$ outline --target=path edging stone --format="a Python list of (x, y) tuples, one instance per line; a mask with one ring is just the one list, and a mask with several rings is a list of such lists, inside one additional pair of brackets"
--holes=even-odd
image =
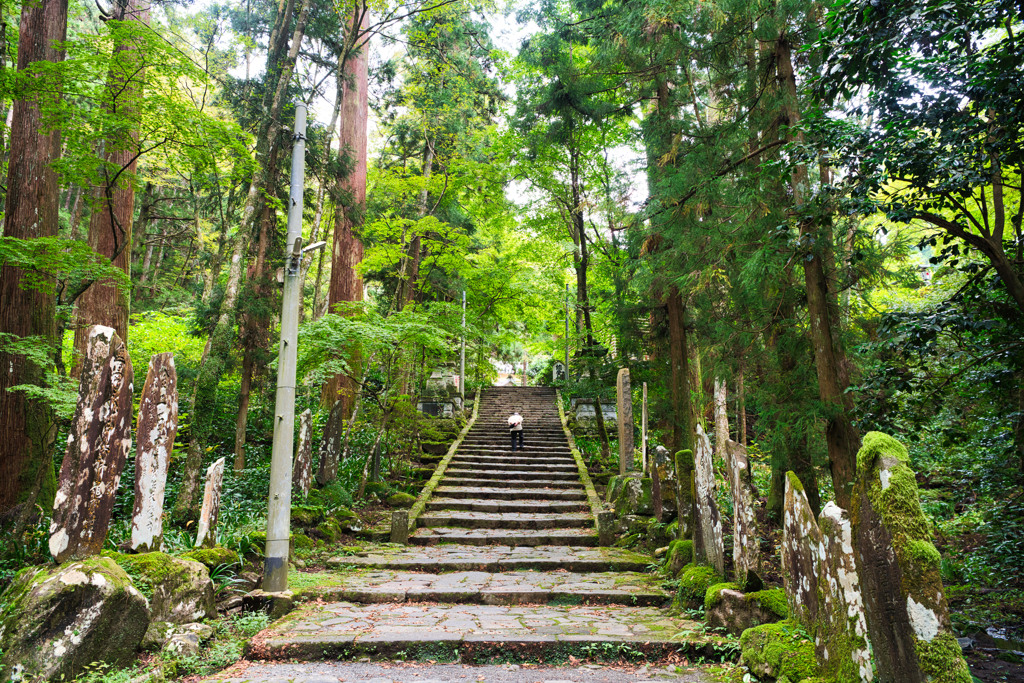
[(602, 545), (611, 544), (607, 532), (602, 538), (599, 520), (599, 514), (607, 510), (597, 493), (581, 454), (577, 446), (573, 435), (568, 426), (561, 400), (560, 390), (555, 389), (555, 401), (562, 427), (569, 444), (570, 450), (576, 463), (580, 479), (586, 491), (594, 522), (594, 529), (599, 535), (599, 541)]
[(475, 396), (472, 415), (466, 425), (452, 444), (443, 458), (438, 464), (431, 478), (425, 485), (418, 498), (409, 511), (408, 522), (408, 533), (405, 540), (416, 528), (417, 519), (425, 509), (428, 501), (444, 476), (446, 470), (454, 455), (476, 421), (478, 417), (481, 391), (478, 389)]

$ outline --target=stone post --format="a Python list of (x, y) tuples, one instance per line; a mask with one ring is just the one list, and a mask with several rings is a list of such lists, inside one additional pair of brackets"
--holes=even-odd
[(308, 497), (312, 481), (312, 419), (311, 412), (308, 408), (299, 417), (300, 422), (298, 444), (293, 469), (293, 485), (296, 491), (304, 498)]
[(162, 519), (168, 463), (176, 436), (178, 415), (178, 402), (175, 367), (172, 353), (160, 353), (151, 358), (141, 398), (137, 421), (135, 501), (132, 520), (131, 549), (143, 552), (160, 550), (162, 534)]
[(633, 430), (634, 426), (629, 368), (623, 368), (618, 371), (616, 389), (619, 449), (620, 455), (620, 476), (635, 469), (634, 456), (634, 441)]
[(857, 456), (857, 473), (852, 498), (852, 537), (858, 556), (858, 568), (878, 681), (968, 683), (971, 677), (951, 628), (940, 572), (941, 556), (932, 543), (928, 521), (921, 509), (914, 472), (908, 466), (909, 458), (905, 447), (889, 435), (871, 431), (863, 437), (863, 445)]
[(599, 540), (599, 545), (603, 547), (608, 547), (614, 545), (616, 533), (616, 516), (614, 511), (608, 510), (598, 511), (596, 520)]
[(409, 510), (393, 510), (390, 534), (390, 542), (400, 544), (407, 544), (409, 537)]
[(721, 518), (715, 499), (715, 486), (713, 456), (710, 440), (698, 422), (696, 440), (696, 456), (694, 462), (694, 476), (697, 517), (694, 527), (694, 555), (696, 560), (714, 567), (720, 575), (724, 575), (724, 542)]
[(791, 471), (786, 474), (786, 487), (783, 529), (782, 562), (786, 594), (791, 616), (805, 627), (814, 640), (816, 656), (824, 679), (840, 681), (868, 683), (874, 680), (896, 683), (904, 679), (875, 678), (862, 596), (850, 522), (845, 511), (832, 502), (827, 504), (816, 522), (800, 481)]
[(112, 328), (96, 325), (89, 328), (86, 353), (81, 370), (78, 401), (69, 432), (66, 451), (61, 467), (50, 530), (49, 549), (57, 563), (99, 554), (106, 539), (120, 477), (131, 442), (132, 379), (133, 371), (125, 344)]
[(754, 503), (754, 491), (750, 476), (749, 465), (746, 447), (728, 438), (725, 443), (726, 457), (728, 461), (734, 514), (733, 547), (733, 558), (736, 581), (746, 593), (761, 589), (762, 583), (759, 576), (760, 568), (760, 547)]
[(678, 539), (683, 540), (693, 539), (695, 532), (696, 508), (694, 496), (694, 458), (691, 450), (682, 450), (675, 453), (676, 489), (676, 500), (678, 520)]
[(781, 550), (782, 570), (790, 615), (813, 633), (819, 617), (819, 586), (820, 574), (818, 549), (822, 546), (822, 536), (801, 482), (793, 472), (786, 472), (784, 512), (783, 517), (783, 542)]
[(216, 534), (217, 520), (219, 513), (225, 458), (222, 457), (213, 463), (207, 470), (203, 501), (197, 529), (196, 547), (216, 547)]
[(648, 391), (647, 382), (642, 382), (642, 403), (641, 426), (641, 458), (642, 466), (645, 472), (650, 464), (648, 448)]

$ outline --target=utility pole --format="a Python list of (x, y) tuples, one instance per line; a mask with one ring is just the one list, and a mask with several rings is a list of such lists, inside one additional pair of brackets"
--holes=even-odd
[(287, 589), (287, 580), (290, 528), (291, 487), (297, 350), (297, 332), (301, 298), (302, 225), (306, 130), (306, 104), (296, 101), (286, 244), (286, 259), (282, 308), (273, 442), (263, 589), (268, 592), (280, 592)]
[(462, 291), (462, 334), (460, 360), (460, 383), (459, 381), (460, 396), (463, 401), (463, 410), (465, 407), (465, 383), (466, 379), (465, 370), (466, 348), (466, 291)]

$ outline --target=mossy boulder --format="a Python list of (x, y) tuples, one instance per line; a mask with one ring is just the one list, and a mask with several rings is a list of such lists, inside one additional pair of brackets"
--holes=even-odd
[(382, 482), (368, 482), (365, 487), (364, 492), (366, 496), (372, 496), (379, 497), (386, 494), (388, 490), (388, 485)]
[(748, 602), (755, 603), (763, 610), (774, 615), (780, 620), (789, 619), (789, 613), (785, 591), (780, 588), (773, 588), (746, 594), (745, 598)]
[(124, 665), (131, 661), (146, 632), (150, 619), (147, 601), (122, 568), (110, 557), (93, 557), (59, 566), (29, 567), (19, 572), (0, 600), (0, 648), (3, 654), (0, 664), (0, 681), (30, 680), (38, 682), (74, 679), (89, 664), (96, 662)]
[(689, 564), (683, 568), (679, 576), (679, 588), (676, 600), (680, 607), (691, 609), (698, 609), (702, 607), (708, 590), (711, 586), (722, 582), (722, 578), (712, 567), (695, 564)]
[(869, 431), (857, 456), (857, 480), (853, 491), (852, 536), (860, 558), (859, 571), (866, 609), (867, 627), (878, 678), (882, 680), (928, 680), (934, 683), (970, 683), (971, 675), (952, 632), (941, 577), (941, 557), (932, 543), (930, 526), (921, 508), (915, 475), (909, 466), (909, 456), (904, 446), (889, 435)]
[(362, 526), (358, 516), (350, 509), (342, 507), (332, 512), (331, 516), (338, 524), (342, 530), (347, 531), (357, 530)]
[(693, 544), (691, 540), (681, 540), (677, 539), (670, 542), (666, 557), (666, 565), (670, 573), (674, 575), (681, 571), (683, 567), (693, 562)]
[(161, 552), (152, 552), (134, 555), (115, 554), (112, 559), (130, 576), (136, 587), (148, 598), (152, 620), (178, 624), (196, 622), (216, 614), (216, 609), (213, 584), (206, 566), (195, 560), (173, 557)]
[(327, 515), (326, 507), (314, 505), (293, 505), (290, 513), (292, 526), (305, 529), (314, 528), (326, 519)]
[(452, 441), (421, 441), (421, 449), (423, 453), (435, 455), (441, 455), (446, 454)]
[(711, 586), (705, 595), (705, 620), (710, 627), (723, 628), (733, 635), (739, 635), (748, 629), (759, 625), (773, 623), (787, 618), (788, 612), (785, 593), (781, 588), (743, 594), (736, 583), (724, 583)]
[(398, 492), (391, 495), (386, 499), (386, 503), (391, 507), (404, 508), (410, 508), (416, 502), (417, 498), (410, 494), (402, 492)]
[(320, 524), (316, 530), (317, 535), (330, 543), (336, 542), (342, 536), (343, 531), (337, 520), (333, 518), (329, 518)]
[(428, 480), (432, 477), (436, 469), (432, 467), (418, 467), (412, 469), (413, 478), (418, 481)]
[(740, 637), (741, 664), (747, 666), (755, 676), (780, 680), (784, 678), (794, 683), (798, 683), (819, 675), (814, 645), (805, 629), (792, 619), (758, 626), (745, 630)]
[(722, 592), (728, 590), (734, 592), (739, 592), (739, 587), (736, 583), (730, 582), (723, 582), (709, 586), (705, 593), (704, 608), (706, 611), (711, 609), (720, 603)]
[(207, 569), (211, 571), (223, 566), (240, 565), (241, 561), (238, 553), (230, 549), (219, 547), (205, 548), (195, 549), (182, 554), (183, 559), (196, 561), (204, 565)]
[(316, 547), (315, 541), (307, 535), (299, 533), (293, 533), (290, 538), (290, 548), (293, 550), (308, 550)]

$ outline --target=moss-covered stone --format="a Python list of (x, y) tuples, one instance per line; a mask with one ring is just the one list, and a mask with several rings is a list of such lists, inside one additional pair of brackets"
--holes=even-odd
[(772, 613), (776, 615), (781, 619), (788, 619), (789, 613), (785, 591), (780, 588), (773, 588), (746, 594), (745, 599), (749, 602), (756, 603), (764, 610)]
[(402, 492), (398, 492), (391, 495), (386, 499), (386, 503), (391, 507), (404, 508), (410, 508), (416, 501), (416, 497), (410, 494)]
[(313, 505), (293, 505), (291, 509), (291, 523), (293, 527), (297, 527), (305, 529), (314, 528), (322, 522), (327, 517), (327, 510), (323, 506)]
[(148, 597), (152, 620), (176, 623), (195, 622), (216, 614), (213, 585), (206, 566), (196, 560), (173, 557), (161, 552), (152, 552), (134, 555), (115, 554), (112, 558), (132, 579), (137, 588)]
[(446, 453), (450, 446), (451, 442), (450, 440), (448, 441), (421, 441), (421, 449), (423, 453), (435, 455), (442, 455)]
[(780, 622), (753, 627), (743, 632), (740, 638), (741, 664), (747, 666), (753, 674), (759, 677), (769, 677), (779, 680), (786, 678), (795, 683), (817, 676), (819, 672), (815, 655), (814, 645), (805, 629), (792, 619)]
[[(182, 554), (182, 558), (198, 562), (206, 566), (210, 571), (226, 565), (238, 565), (242, 562), (237, 552), (230, 549), (219, 547), (209, 548), (195, 549)], [(265, 533), (263, 539), (265, 544)]]
[(675, 540), (669, 543), (669, 549), (666, 555), (666, 565), (671, 574), (675, 574), (679, 572), (687, 565), (693, 562), (693, 545), (691, 540)]
[(724, 582), (709, 586), (705, 594), (704, 605), (705, 610), (711, 610), (719, 601), (722, 590), (727, 590), (740, 591), (738, 584), (731, 582)]
[(307, 550), (316, 547), (316, 544), (314, 540), (303, 534), (295, 533), (291, 535), (291, 548), (295, 550)]
[(94, 662), (105, 662), (117, 665), (125, 664), (132, 659), (148, 627), (149, 613), (146, 599), (133, 585), (128, 575), (110, 557), (93, 557), (59, 566), (31, 567), (19, 572), (0, 600), (0, 647), (4, 655), (0, 663), (0, 681), (22, 680), (45, 681), (69, 680), (81, 673), (85, 666)]
[(343, 532), (337, 520), (330, 518), (319, 525), (316, 530), (317, 535), (330, 543), (336, 542), (341, 536)]
[(712, 567), (695, 564), (689, 564), (683, 568), (679, 576), (679, 589), (677, 595), (677, 602), (682, 607), (690, 609), (698, 609), (702, 607), (709, 587), (722, 582), (722, 578)]
[[(898, 680), (924, 679), (936, 683), (969, 683), (971, 679), (967, 666), (952, 634), (941, 577), (941, 558), (931, 541), (931, 529), (921, 507), (914, 473), (909, 466), (909, 456), (903, 445), (890, 436), (877, 432), (864, 435), (862, 447), (857, 456), (858, 477), (853, 493), (855, 503), (852, 517), (853, 535), (863, 561), (860, 570), (867, 609), (867, 625), (879, 678)], [(872, 605), (897, 605), (903, 608), (894, 615), (889, 607), (872, 612)], [(916, 658), (908, 657), (907, 651), (916, 652)]]

